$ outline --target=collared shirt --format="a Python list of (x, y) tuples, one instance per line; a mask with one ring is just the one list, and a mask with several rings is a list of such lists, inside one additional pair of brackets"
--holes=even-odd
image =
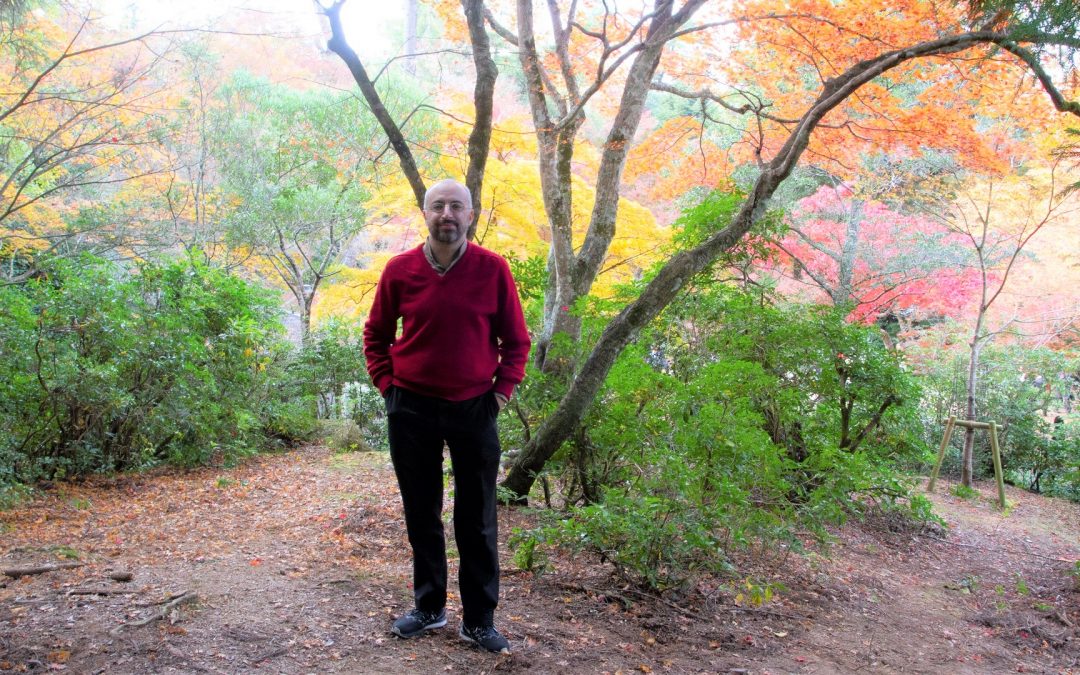
[(428, 262), (440, 276), (445, 275), (460, 259), (466, 250), (467, 244), (467, 240), (463, 240), (461, 245), (448, 264), (444, 266), (438, 262), (431, 248), (429, 239), (424, 241), (423, 248), (424, 255)]

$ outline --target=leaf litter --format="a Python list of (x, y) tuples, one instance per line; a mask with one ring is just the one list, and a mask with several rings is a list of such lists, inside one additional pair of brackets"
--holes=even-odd
[(993, 485), (980, 486), (982, 497), (971, 501), (949, 496), (947, 485), (931, 498), (949, 525), (947, 534), (901, 529), (882, 519), (854, 521), (839, 529), (829, 555), (753, 557), (738, 561), (741, 571), (783, 589), (762, 606), (738, 606), (739, 579), (702, 578), (695, 588), (658, 595), (628, 586), (596, 557), (552, 552), (543, 576), (512, 569), (505, 539), (513, 527), (530, 527), (528, 511), (500, 507), (503, 575), (499, 627), (512, 640), (512, 655), (483, 654), (456, 638), (460, 609), (455, 588), (450, 588), (448, 628), (407, 642), (387, 632), (393, 618), (411, 607), (410, 560), (393, 473), (385, 453), (338, 455), (315, 445), (288, 453), (258, 456), (234, 468), (211, 467), (190, 471), (163, 470), (54, 485), (31, 503), (0, 515), (0, 569), (52, 566), (54, 570), (0, 579), (0, 672), (157, 673), (396, 673), (400, 672), (681, 673), (917, 672), (922, 673), (1075, 672), (1080, 665), (1080, 589), (1069, 571), (1080, 556), (1080, 506), (1011, 489), (1008, 515), (993, 509)]

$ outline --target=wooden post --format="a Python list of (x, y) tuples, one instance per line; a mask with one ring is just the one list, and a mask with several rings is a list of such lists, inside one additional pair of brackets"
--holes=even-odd
[(997, 426), (992, 420), (989, 424), (989, 430), (991, 447), (999, 500), (999, 506), (1003, 511), (1006, 507), (1006, 501), (1001, 458), (1000, 449), (997, 434)]
[(943, 437), (939, 449), (937, 460), (933, 469), (927, 488), (927, 492), (933, 492), (945, 454), (947, 448), (956, 422), (956, 418), (954, 414), (947, 420)]

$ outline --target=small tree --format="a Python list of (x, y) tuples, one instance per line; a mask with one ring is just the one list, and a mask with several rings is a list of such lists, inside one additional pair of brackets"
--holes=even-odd
[(773, 242), (781, 254), (779, 271), (794, 281), (821, 291), (833, 306), (851, 309), (850, 319), (873, 322), (886, 312), (897, 312), (917, 306), (923, 311), (947, 316), (956, 314), (974, 288), (964, 266), (966, 251), (958, 246), (957, 237), (935, 220), (916, 214), (905, 214), (875, 199), (860, 198), (846, 185), (822, 187), (793, 206), (785, 236)]
[[(1032, 239), (1050, 223), (1077, 211), (1075, 200), (1063, 198), (1056, 178), (1057, 162), (1042, 175), (1036, 170), (1024, 176), (988, 177), (980, 181), (971, 180), (959, 193), (960, 199), (941, 206), (935, 217), (966, 241), (973, 258), (972, 264), (978, 280), (977, 301), (968, 346), (969, 353), (963, 413), (966, 419), (974, 421), (978, 413), (977, 395), (980, 358), (985, 346), (1004, 331), (1022, 324), (1024, 317), (1010, 311), (994, 321), (990, 311), (1001, 300), (1010, 280)], [(974, 429), (968, 427), (965, 432), (961, 473), (962, 484), (971, 488), (974, 472), (973, 466)]]
[(322, 283), (334, 275), (345, 248), (364, 227), (370, 175), (379, 153), (375, 143), (373, 118), (355, 97), (317, 90), (301, 92), (240, 74), (222, 91), (224, 105), (218, 110), (215, 125), (218, 137), (212, 149), (223, 176), (223, 190), (234, 197), (237, 207), (224, 217), (231, 245), (249, 251), (260, 274), (282, 284), (295, 300), (304, 341), (310, 332), (312, 308)]

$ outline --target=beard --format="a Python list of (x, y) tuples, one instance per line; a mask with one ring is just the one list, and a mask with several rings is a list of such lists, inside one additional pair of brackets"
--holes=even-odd
[[(447, 221), (444, 221), (437, 224), (430, 232), (433, 239), (441, 243), (455, 243), (461, 239), (461, 227), (460, 223)], [(443, 227), (444, 223), (446, 225), (452, 224), (454, 228)]]

